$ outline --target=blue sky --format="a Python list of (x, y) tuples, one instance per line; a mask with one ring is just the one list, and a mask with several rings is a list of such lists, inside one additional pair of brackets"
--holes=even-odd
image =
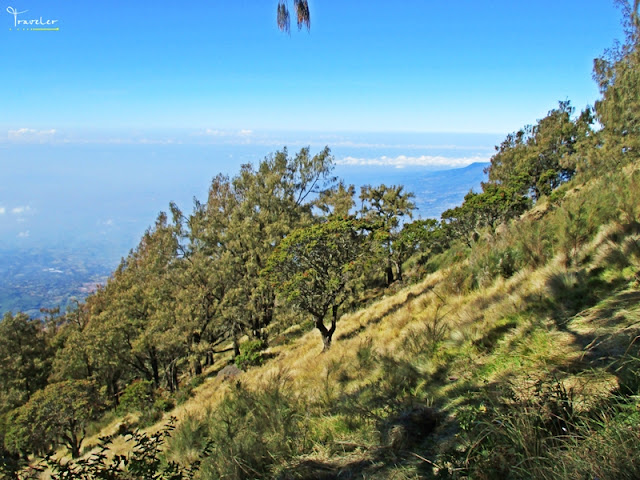
[[(278, 31), (275, 20), (276, 0), (215, 0), (182, 2), (150, 1), (0, 0), (0, 41), (4, 49), (1, 68), (0, 142), (163, 141), (195, 141), (203, 137), (243, 142), (268, 131), (361, 132), (468, 132), (506, 134), (542, 117), (561, 100), (570, 99), (579, 110), (597, 98), (597, 88), (591, 78), (592, 60), (621, 37), (620, 14), (610, 0), (473, 1), (359, 1), (311, 0), (311, 33), (293, 28), (289, 36)], [(8, 6), (22, 12), (18, 19), (58, 20), (56, 32), (16, 30)]]

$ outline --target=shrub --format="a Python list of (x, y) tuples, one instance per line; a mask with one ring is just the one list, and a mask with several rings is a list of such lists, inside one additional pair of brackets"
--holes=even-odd
[(185, 480), (194, 478), (199, 468), (200, 458), (207, 453), (205, 447), (200, 453), (197, 460), (187, 469), (174, 462), (166, 462), (163, 457), (162, 452), (163, 445), (172, 432), (175, 419), (172, 419), (169, 424), (159, 431), (151, 435), (139, 432), (129, 432), (125, 436), (134, 444), (128, 454), (124, 455), (107, 456), (107, 452), (113, 441), (114, 437), (105, 437), (100, 439), (98, 451), (87, 459), (67, 462), (49, 457), (38, 466), (37, 470), (42, 472), (48, 469), (50, 473), (48, 477), (52, 480), (81, 479), (99, 479), (122, 480), (146, 479), (167, 480)]
[(573, 392), (566, 389), (562, 383), (555, 379), (548, 382), (538, 381), (527, 391), (510, 388), (505, 391), (499, 400), (489, 400), (491, 406), (483, 416), (479, 410), (474, 410), (470, 420), (464, 417), (464, 428), (471, 431), (470, 447), (464, 460), (465, 471), (472, 478), (484, 479), (499, 478), (540, 478), (540, 472), (552, 465), (548, 453), (561, 445), (563, 437), (574, 431), (577, 419)]
[(533, 220), (523, 220), (514, 224), (510, 231), (510, 236), (523, 266), (528, 266), (536, 268), (546, 264), (549, 259), (553, 256), (554, 230), (548, 227), (550, 223)]
[(214, 411), (209, 411), (204, 419), (192, 418), (182, 423), (168, 442), (168, 455), (180, 457), (183, 452), (196, 451), (204, 444), (210, 445), (207, 457), (203, 462), (201, 468), (201, 478), (223, 478), (227, 479), (268, 478), (273, 471), (292, 457), (308, 451), (312, 445), (305, 416), (306, 412), (303, 404), (289, 389), (287, 379), (281, 375), (273, 378), (260, 390), (250, 390), (238, 382)]
[(126, 413), (134, 411), (143, 412), (151, 408), (154, 402), (154, 395), (153, 384), (151, 381), (143, 380), (136, 380), (127, 386), (123, 391), (120, 397), (118, 409), (123, 413)]
[(240, 369), (244, 370), (251, 366), (258, 366), (262, 364), (263, 360), (263, 356), (262, 352), (266, 347), (266, 343), (262, 340), (253, 340), (243, 343), (240, 347), (241, 353), (235, 359), (235, 363)]

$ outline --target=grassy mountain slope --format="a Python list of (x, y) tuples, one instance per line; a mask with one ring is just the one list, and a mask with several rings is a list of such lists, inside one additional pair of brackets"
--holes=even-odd
[(296, 327), (275, 340), (263, 365), (226, 380), (212, 375), (195, 392), (195, 396), (171, 413), (180, 421), (168, 444), (167, 458), (187, 465), (206, 450), (198, 478), (451, 478), (580, 478), (581, 473), (601, 478), (636, 478), (640, 470), (637, 423), (640, 302), (638, 287), (640, 256), (639, 194), (635, 186), (640, 173), (637, 169), (569, 188), (494, 235), (487, 234), (470, 249), (460, 245), (417, 268), (436, 270), (416, 283), (386, 294), (364, 309), (349, 314), (340, 321), (332, 350), (321, 354), (319, 335)]

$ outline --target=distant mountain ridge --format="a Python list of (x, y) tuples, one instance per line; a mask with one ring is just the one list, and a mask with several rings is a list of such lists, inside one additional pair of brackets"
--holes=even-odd
[(418, 215), (424, 218), (439, 218), (443, 211), (452, 208), (461, 204), (464, 197), (470, 190), (479, 191), (482, 183), (487, 177), (484, 171), (491, 164), (487, 163), (474, 162), (466, 167), (435, 172), (430, 173), (420, 177), (407, 177), (405, 187), (416, 195), (415, 203), (418, 208)]

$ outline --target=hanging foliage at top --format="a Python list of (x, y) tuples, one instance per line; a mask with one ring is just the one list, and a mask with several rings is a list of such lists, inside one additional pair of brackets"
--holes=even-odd
[[(307, 0), (294, 0), (294, 5), (296, 16), (298, 29), (300, 30), (304, 26), (310, 31), (310, 13)], [(277, 8), (277, 22), (279, 30), (290, 33), (290, 15), (287, 0), (279, 0)]]

